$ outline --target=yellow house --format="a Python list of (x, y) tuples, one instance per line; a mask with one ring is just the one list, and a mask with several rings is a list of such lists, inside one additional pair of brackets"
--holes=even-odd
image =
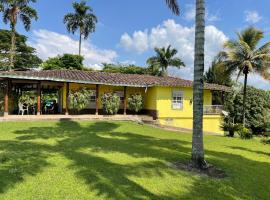
[[(74, 114), (72, 110), (69, 106), (69, 92), (77, 90), (81, 88), (86, 88), (93, 91), (92, 95), (86, 108), (82, 110), (79, 114), (102, 114), (101, 97), (104, 93), (113, 92), (120, 96), (121, 101), (119, 114), (130, 114), (127, 101), (128, 97), (132, 94), (142, 94), (144, 105), (142, 111), (138, 114), (150, 115), (158, 124), (166, 126), (178, 127), (184, 129), (191, 130), (193, 118), (193, 89), (192, 91), (193, 82), (179, 78), (173, 77), (158, 77), (147, 75), (125, 74), (83, 71), (55, 70), (53, 71), (23, 71), (1, 72), (0, 75), (1, 81), (6, 83), (5, 96), (5, 116), (18, 113), (18, 109), (15, 102), (14, 94), (19, 95), (26, 91), (34, 91), (37, 95), (37, 101), (36, 106), (32, 108), (37, 115), (46, 114)], [(212, 91), (219, 91), (226, 92), (230, 90), (228, 87), (219, 85), (206, 83), (204, 90), (204, 110), (203, 127), (205, 132), (222, 133), (220, 127), (222, 118), (221, 115), (222, 105), (212, 105)], [(42, 96), (49, 92), (57, 94), (57, 110), (54, 109), (53, 113), (44, 113), (43, 107)], [(12, 104), (13, 102), (13, 106), (8, 106)]]

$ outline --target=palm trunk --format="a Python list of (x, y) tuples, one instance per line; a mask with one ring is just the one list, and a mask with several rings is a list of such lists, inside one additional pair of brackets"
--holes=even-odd
[(246, 97), (247, 85), (248, 71), (247, 71), (245, 72), (244, 73), (244, 86), (243, 97), (243, 101), (242, 120), (243, 125), (245, 128), (245, 117), (246, 103)]
[(80, 28), (80, 32), (79, 45), (79, 55), (81, 55), (81, 49), (82, 35), (81, 30)]
[(10, 57), (10, 64), (8, 69), (9, 71), (13, 69), (14, 67), (14, 59), (15, 55), (16, 43), (16, 29), (14, 24), (12, 24), (11, 27), (11, 42)]
[(193, 167), (202, 169), (206, 167), (206, 163), (204, 159), (203, 135), (203, 100), (204, 82), (203, 78), (204, 68), (204, 54), (205, 32), (205, 0), (196, 0), (196, 16), (195, 39), (195, 51), (194, 70), (194, 74), (193, 97), (193, 129), (192, 152), (192, 163)]

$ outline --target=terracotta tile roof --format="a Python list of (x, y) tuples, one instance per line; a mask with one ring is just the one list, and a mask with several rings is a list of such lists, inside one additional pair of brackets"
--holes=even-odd
[[(0, 72), (0, 78), (22, 79), (35, 80), (42, 80), (64, 82), (74, 82), (79, 83), (98, 84), (111, 85), (122, 86), (145, 87), (159, 86), (178, 87), (192, 87), (193, 83), (192, 81), (186, 80), (180, 78), (172, 77), (159, 77), (147, 75), (127, 74), (114, 73), (86, 71), (66, 70), (50, 70), (46, 71), (20, 71)], [(221, 85), (205, 83), (205, 89), (214, 90), (226, 91), (230, 91), (230, 88)]]

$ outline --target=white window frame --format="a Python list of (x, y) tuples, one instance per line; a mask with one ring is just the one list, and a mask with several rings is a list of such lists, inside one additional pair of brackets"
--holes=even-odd
[(172, 109), (175, 110), (183, 110), (184, 95), (183, 91), (177, 90), (173, 90), (172, 93), (172, 101), (171, 99), (172, 105)]

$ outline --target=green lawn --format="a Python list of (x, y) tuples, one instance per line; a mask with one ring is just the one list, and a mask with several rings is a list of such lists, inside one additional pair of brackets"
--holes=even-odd
[(219, 136), (205, 136), (206, 157), (209, 162), (226, 171), (227, 178), (220, 180), (206, 177), (168, 167), (168, 163), (180, 160), (186, 161), (190, 158), (191, 144), (191, 135), (167, 131), (133, 123), (121, 122), (45, 122), (18, 122), (0, 123), (0, 199), (21, 200), (48, 200), (59, 199), (78, 200), (83, 199), (87, 200), (110, 199), (116, 200), (143, 199), (163, 200), (168, 199), (227, 199), (249, 199), (270, 200), (270, 146), (261, 144), (258, 139), (246, 141), (235, 138), (226, 138)]

